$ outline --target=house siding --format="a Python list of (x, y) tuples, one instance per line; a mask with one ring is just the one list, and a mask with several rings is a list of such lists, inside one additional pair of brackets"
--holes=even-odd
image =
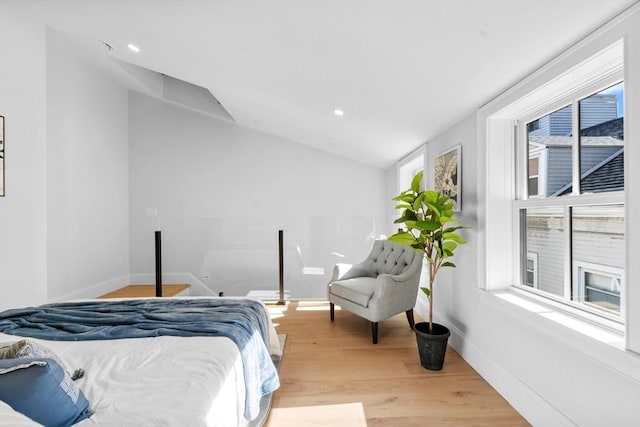
[(563, 237), (565, 221), (560, 210), (555, 213), (536, 213), (531, 209), (527, 214), (527, 252), (535, 253), (538, 257), (538, 288), (543, 291), (548, 292), (561, 297), (564, 293), (564, 275), (563, 271), (564, 259), (564, 241)]
[(562, 188), (571, 183), (572, 163), (572, 151), (570, 146), (564, 147), (555, 147), (551, 149), (547, 149), (548, 154), (547, 159), (547, 182), (546, 195), (552, 195)]

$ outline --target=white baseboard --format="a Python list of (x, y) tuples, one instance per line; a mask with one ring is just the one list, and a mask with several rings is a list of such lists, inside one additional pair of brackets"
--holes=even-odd
[(95, 298), (127, 285), (130, 283), (130, 275), (122, 275), (81, 289), (58, 296), (52, 297), (47, 300), (50, 302), (56, 302), (73, 300), (78, 299), (88, 299)]
[[(514, 376), (472, 342), (458, 329), (450, 325), (456, 324), (435, 311), (434, 319), (440, 319), (439, 322), (448, 326), (451, 332), (449, 340), (449, 345), (500, 394), (530, 423), (535, 426), (547, 426), (552, 427), (559, 426), (576, 426), (572, 422), (524, 383)], [(415, 309), (422, 318), (428, 319), (428, 303), (426, 299), (419, 296)]]
[[(468, 340), (460, 330), (450, 326), (453, 322), (445, 321), (451, 332), (449, 340), (449, 345), (458, 352), (465, 361), (475, 370), (496, 390), (530, 423), (535, 426), (556, 427), (576, 425), (524, 383), (514, 376), (472, 342)], [(441, 316), (435, 316), (441, 320)]]
[[(120, 276), (71, 292), (61, 295), (49, 298), (48, 302), (57, 302), (81, 299), (89, 299), (97, 297), (131, 284), (155, 283), (155, 274), (150, 273), (146, 274), (133, 274)], [(189, 295), (196, 296), (217, 296), (217, 293), (212, 290), (190, 273), (163, 273), (163, 283), (186, 283), (191, 285)]]

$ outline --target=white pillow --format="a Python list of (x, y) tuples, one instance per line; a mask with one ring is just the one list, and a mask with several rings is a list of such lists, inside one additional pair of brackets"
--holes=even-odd
[(23, 414), (13, 410), (13, 408), (3, 401), (0, 400), (0, 427), (42, 427), (42, 425), (35, 422)]

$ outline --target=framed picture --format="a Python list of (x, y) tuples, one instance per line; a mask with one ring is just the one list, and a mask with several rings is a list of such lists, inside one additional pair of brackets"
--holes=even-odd
[(4, 150), (5, 146), (4, 142), (5, 138), (4, 125), (4, 117), (0, 115), (0, 197), (3, 197), (5, 195), (4, 184), (5, 183), (4, 174), (5, 151)]
[(439, 191), (448, 196), (454, 201), (454, 212), (461, 212), (461, 144), (454, 147), (435, 157), (434, 178), (434, 182), (435, 190)]

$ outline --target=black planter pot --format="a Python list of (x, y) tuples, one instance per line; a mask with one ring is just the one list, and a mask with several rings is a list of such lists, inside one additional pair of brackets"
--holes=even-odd
[(429, 333), (429, 322), (420, 322), (415, 324), (415, 330), (418, 348), (421, 364), (424, 368), (431, 370), (441, 370), (443, 366), (444, 362), (448, 339), (450, 335), (449, 329), (442, 325), (433, 322), (433, 334)]

